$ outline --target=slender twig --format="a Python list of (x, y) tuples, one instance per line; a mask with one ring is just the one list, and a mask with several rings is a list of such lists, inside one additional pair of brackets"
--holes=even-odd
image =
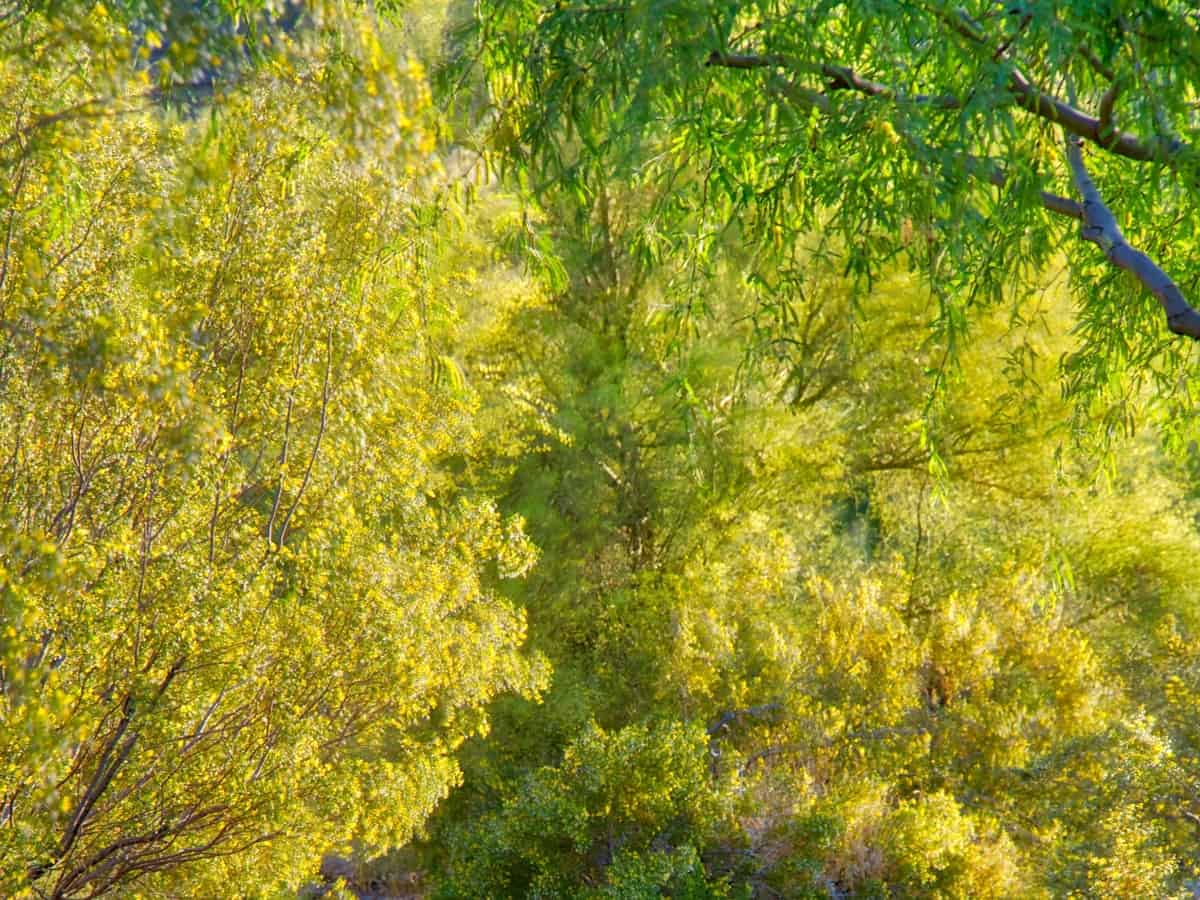
[[(23, 157), (19, 165), (14, 191), (9, 200), (5, 239), (2, 258), (0, 262), (0, 301), (3, 297), (2, 291), (8, 277), (17, 203), (23, 188), (28, 166), (28, 159)], [(0, 315), (3, 315), (3, 307), (0, 305)]]
[(318, 428), (313, 447), (301, 483), (283, 520), (277, 542), (278, 546), (282, 546), (291, 520), (309, 483), (315, 462), (327, 427), (329, 402), (331, 390), (331, 378), (333, 358), (333, 328), (331, 324), (327, 333), (326, 348), (326, 362), (322, 390), (322, 398)]
[(292, 415), (303, 354), (303, 327), (297, 332), (297, 351), (292, 376), (292, 384), (288, 397), (285, 416), (283, 439), (278, 462), (279, 468), (279, 478), (266, 531), (268, 549), (275, 545), (274, 534), (274, 526), (281, 502), (286, 474), (285, 470), (287, 462), (290, 443)]

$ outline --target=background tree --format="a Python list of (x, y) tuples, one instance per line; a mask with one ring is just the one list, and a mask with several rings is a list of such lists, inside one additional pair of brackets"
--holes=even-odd
[[(542, 706), (501, 700), (489, 736), (464, 747), (465, 785), (440, 808), (419, 859), (437, 890), (451, 896), (689, 891), (776, 896), (1101, 896), (1114, 891), (1168, 895), (1189, 878), (1197, 772), (1186, 750), (1191, 739), (1157, 714), (1169, 679), (1171, 630), (1196, 619), (1196, 593), (1185, 572), (1197, 546), (1186, 479), (1145, 436), (1119, 443), (1121, 466), (1104, 485), (1090, 456), (1063, 445), (1070, 406), (1051, 385), (1072, 310), (1061, 290), (1025, 297), (1017, 316), (982, 314), (955, 367), (946, 366), (948, 338), (926, 339), (930, 300), (917, 278), (888, 273), (866, 295), (813, 260), (804, 293), (764, 277), (745, 289), (737, 265), (715, 266), (706, 279), (708, 316), (674, 316), (671, 284), (685, 264), (642, 269), (635, 236), (655, 188), (614, 181), (588, 202), (548, 191), (544, 227), (556, 242), (569, 285), (547, 304), (530, 311), (520, 344), (502, 349), (533, 403), (550, 414), (502, 492), (506, 509), (522, 512), (543, 555), (512, 596), (529, 611), (531, 642), (551, 660), (556, 675)], [(706, 734), (703, 784), (656, 815), (632, 820), (621, 809), (653, 803), (673, 783), (657, 761), (689, 745), (675, 729)], [(640, 751), (626, 755), (619, 796), (589, 793), (582, 781), (605, 770), (594, 729), (616, 744), (637, 734)], [(497, 358), (465, 357), (466, 372), (498, 370)], [(630, 881), (621, 852), (638, 855), (638, 880)], [(931, 402), (929, 372), (945, 380)]]

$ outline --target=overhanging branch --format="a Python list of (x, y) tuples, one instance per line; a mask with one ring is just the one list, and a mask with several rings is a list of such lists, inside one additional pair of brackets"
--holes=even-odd
[(869, 96), (890, 99), (901, 99), (939, 109), (959, 109), (964, 105), (958, 97), (951, 95), (906, 95), (889, 85), (865, 78), (849, 67), (831, 64), (802, 64), (779, 55), (733, 54), (712, 51), (706, 61), (705, 66), (741, 69), (778, 68), (809, 71), (826, 79), (827, 91), (851, 90)]
[[(1089, 141), (1116, 155), (1142, 162), (1159, 162), (1174, 168), (1189, 148), (1183, 141), (1158, 137), (1144, 138), (1114, 129), (1111, 122), (1111, 105), (1119, 88), (1110, 88), (1106, 95), (1108, 107), (1107, 116), (1103, 111), (1106, 102), (1102, 100), (1102, 116), (1093, 116), (1037, 87), (1014, 63), (1008, 70), (1008, 82), (1017, 105), (1037, 116), (1059, 125), (1070, 134)], [(990, 43), (978, 24), (959, 9), (954, 13), (940, 12), (939, 17), (952, 31), (981, 48), (989, 49)], [(1115, 75), (1104, 66), (1107, 81), (1115, 81)]]
[(1145, 253), (1130, 246), (1126, 241), (1112, 213), (1103, 200), (1084, 163), (1080, 140), (1068, 136), (1066, 152), (1076, 187), (1083, 199), (1083, 222), (1081, 236), (1101, 248), (1111, 263), (1130, 273), (1159, 300), (1165, 314), (1169, 331), (1200, 340), (1200, 314), (1190, 304), (1174, 281)]
[(849, 67), (831, 64), (804, 64), (780, 55), (733, 54), (712, 51), (705, 62), (705, 66), (739, 69), (779, 68), (797, 71), (808, 71), (825, 79), (827, 91), (849, 90), (873, 97), (910, 102), (948, 110), (961, 108), (963, 104), (959, 98), (949, 94), (944, 95), (906, 94), (889, 85), (865, 78)]
[[(1039, 198), (1044, 208), (1055, 213), (1077, 219), (1084, 219), (1084, 206), (1077, 201), (1045, 191), (1039, 191)], [(972, 174), (985, 178), (996, 187), (1007, 188), (1009, 181), (1007, 174), (999, 168), (983, 161), (972, 158), (968, 161), (968, 167)]]
[[(1049, 211), (1083, 221), (1081, 236), (1101, 247), (1109, 261), (1133, 275), (1162, 304), (1169, 331), (1200, 340), (1200, 312), (1193, 308), (1174, 281), (1148, 256), (1127, 243), (1112, 214), (1101, 198), (1083, 163), (1080, 135), (1070, 121), (1059, 121), (1068, 136), (1068, 158), (1076, 186), (1083, 199), (1083, 203), (1045, 191), (1039, 191), (1040, 204)], [(871, 96), (894, 98), (899, 96), (892, 89), (860, 77), (847, 68), (823, 66), (821, 72), (838, 81), (828, 89), (852, 89)], [(776, 73), (768, 85), (793, 102), (828, 113), (831, 104), (827, 94), (791, 82)], [(1092, 140), (1104, 149), (1121, 153), (1123, 138), (1111, 128), (1112, 105), (1120, 89), (1115, 81), (1102, 101), (1103, 122), (1097, 119)], [(707, 65), (745, 69), (768, 67), (785, 67), (788, 63), (781, 57), (732, 56), (715, 52), (708, 57)], [(967, 157), (967, 171), (1003, 189), (1010, 180), (1003, 170), (984, 160)], [(1074, 108), (1039, 93), (1038, 109), (1045, 103), (1060, 104), (1069, 111)], [(946, 98), (918, 98), (930, 103)], [(1102, 132), (1111, 136), (1106, 140), (1097, 139)]]
[[(1112, 106), (1120, 90), (1119, 84), (1114, 83), (1102, 98), (1100, 116), (1094, 116), (1038, 88), (1015, 66), (1010, 66), (1008, 78), (1010, 91), (1016, 105), (1037, 116), (1060, 126), (1070, 133), (1091, 142), (1116, 155), (1142, 162), (1158, 162), (1174, 167), (1190, 147), (1178, 139), (1140, 137), (1114, 128), (1112, 118)], [(712, 51), (706, 61), (705, 65), (738, 69), (779, 68), (812, 72), (827, 79), (827, 89), (855, 91), (866, 96), (905, 101), (942, 110), (961, 109), (964, 105), (961, 99), (951, 94), (933, 95), (904, 93), (891, 86), (864, 77), (851, 68), (833, 64), (804, 64), (780, 55), (734, 54)], [(964, 22), (952, 18), (949, 23), (953, 30), (975, 43), (986, 46), (986, 41)]]

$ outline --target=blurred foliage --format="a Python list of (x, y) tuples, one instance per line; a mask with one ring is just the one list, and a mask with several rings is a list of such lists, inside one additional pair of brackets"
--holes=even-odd
[[(544, 664), (521, 653), (525, 616), (495, 591), (498, 581), (525, 573), (536, 557), (521, 524), (456, 475), (477, 441), (478, 395), (455, 372), (467, 313), (491, 308), (497, 330), (540, 292), (518, 276), (503, 306), (491, 304), (481, 271), (462, 264), (464, 247), (477, 243), (433, 152), (436, 123), (417, 63), (394, 65), (397, 37), (366, 20), (349, 57), (349, 37), (263, 60), (203, 114), (177, 113), (139, 98), (145, 68), (97, 70), (81, 51), (123, 28), (96, 5), (75, 21), (88, 44), (72, 46), (54, 19), (34, 17), (4, 35), (38, 45), (3, 58), (3, 133), (9, 139), (0, 277), (0, 455), (5, 460), (0, 499), (0, 894), (88, 897), (114, 890), (201, 896), (276, 890), (315, 876), (320, 853), (354, 840), (381, 847), (405, 842), (460, 778), (453, 752), (467, 736), (487, 731), (486, 703), (500, 691), (534, 697), (545, 682)], [(98, 111), (48, 120), (41, 109), (71, 110), (96, 83), (113, 87)], [(347, 97), (386, 84), (388, 103), (350, 117)], [(41, 54), (61, 52), (66, 77)]]
[[(530, 642), (554, 663), (554, 683), (541, 706), (500, 699), (491, 735), (464, 746), (465, 784), (441, 806), (421, 851), (433, 881), (448, 896), (574, 896), (614, 890), (620, 847), (699, 858), (701, 881), (648, 883), (628, 896), (904, 896), (908, 897), (1175, 896), (1192, 877), (1200, 785), (1182, 679), (1195, 666), (1179, 659), (1200, 612), (1192, 562), (1200, 544), (1186, 462), (1164, 454), (1152, 433), (1118, 440), (1105, 466), (1072, 438), (1072, 402), (1055, 388), (1055, 365), (1070, 344), (1071, 309), (1062, 289), (1052, 285), (1011, 298), (1016, 314), (994, 311), (950, 359), (935, 297), (910, 275), (888, 273), (864, 294), (810, 251), (801, 279), (768, 286), (731, 264), (709, 273), (704, 313), (682, 320), (674, 313), (669, 262), (642, 275), (632, 236), (653, 190), (634, 181), (599, 192), (582, 208), (570, 194), (547, 194), (540, 231), (552, 236), (570, 283), (550, 304), (531, 311), (518, 356), (538, 406), (555, 410), (537, 451), (513, 467), (503, 505), (526, 519), (542, 557), (528, 578), (507, 590), (530, 613)], [(707, 731), (706, 818), (679, 811), (632, 823), (616, 803), (598, 803), (577, 770), (580, 742), (631, 732), (664, 742), (657, 757), (627, 751), (624, 805), (646, 802), (673, 783), (656, 760), (687, 745), (671, 724)], [(795, 338), (784, 342), (768, 318), (785, 307)]]

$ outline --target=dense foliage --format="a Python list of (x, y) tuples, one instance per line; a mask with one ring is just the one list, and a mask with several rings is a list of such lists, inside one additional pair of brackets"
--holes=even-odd
[[(684, 257), (702, 271), (731, 239), (756, 257), (756, 275), (784, 285), (807, 270), (797, 253), (815, 234), (822, 255), (864, 284), (898, 263), (918, 272), (939, 303), (936, 322), (952, 345), (967, 338), (979, 314), (1039, 285), (1048, 267), (1070, 264), (1080, 340), (1063, 367), (1068, 388), (1103, 403), (1085, 415), (1118, 427), (1149, 404), (1176, 409), (1190, 436), (1195, 402), (1178, 378), (1196, 360), (1193, 340), (1164, 337), (1163, 311), (1170, 328), (1200, 338), (1200, 318), (1192, 308), (1200, 242), (1195, 235), (1200, 24), (1188, 2), (1103, 2), (844, 0), (726, 2), (722, 0), (539, 3), (528, 0), (480, 0), (477, 23), (466, 29), (464, 61), (481, 60), (495, 109), (490, 137), (509, 172), (533, 188), (593, 193), (615, 173), (627, 175), (653, 193), (630, 237), (649, 266)], [(1151, 400), (1138, 388), (1148, 381), (1156, 385)], [(695, 294), (691, 277), (677, 288)]]
[[(1200, 515), (1189, 346), (1164, 337), (1160, 316), (1115, 300), (1132, 293), (1037, 210), (1070, 168), (1060, 129), (1014, 93), (1013, 71), (1099, 102), (1111, 91), (1129, 133), (1180, 136), (1149, 161), (1089, 153), (1089, 165), (1137, 219), (1126, 226), (1178, 276), (1191, 260), (1191, 19), (1176, 10), (1059, 5), (949, 11), (936, 4), (533, 4), (491, 0), (478, 5), (38, 4), (0, 5), (0, 889), (12, 896), (271, 896), (340, 888), (450, 897), (1179, 897), (1197, 890), (1200, 829)], [(1004, 161), (1010, 188), (998, 196), (961, 155)], [(978, 52), (985, 28), (1008, 44)]]
[[(530, 614), (531, 640), (554, 663), (554, 683), (541, 706), (504, 702), (490, 738), (468, 746), (465, 785), (439, 812), (425, 858), (446, 895), (761, 896), (1168, 896), (1192, 876), (1200, 768), (1186, 728), (1196, 672), (1179, 655), (1199, 624), (1191, 561), (1199, 546), (1189, 479), (1144, 434), (1126, 443), (1107, 477), (1068, 442), (1071, 402), (1048, 390), (1070, 313), (1060, 292), (1023, 297), (1028, 328), (994, 315), (931, 400), (929, 376), (947, 350), (932, 337), (913, 355), (913, 335), (926, 335), (935, 304), (908, 276), (891, 275), (862, 297), (832, 274), (793, 308), (809, 350), (747, 358), (743, 348), (755, 345), (754, 294), (729, 283), (709, 296), (714, 311), (681, 349), (659, 285), (634, 277), (621, 224), (633, 220), (602, 194), (590, 217), (572, 219), (558, 236), (568, 268), (579, 277), (553, 310), (538, 312), (541, 350), (528, 353), (567, 437), (516, 469), (506, 501), (526, 518), (543, 557), (515, 591)], [(660, 760), (690, 746), (693, 756), (668, 772), (707, 770), (704, 798), (681, 793)], [(619, 798), (606, 795), (611, 744), (626, 745)], [(854, 303), (878, 329), (855, 330), (849, 309)]]
[[(0, 731), (0, 892), (86, 897), (131, 884), (195, 896), (220, 896), (232, 885), (291, 886), (313, 873), (313, 853), (354, 837), (380, 847), (404, 842), (459, 779), (453, 753), (464, 737), (486, 730), (485, 704), (500, 690), (536, 694), (543, 670), (520, 653), (525, 617), (490, 586), (527, 569), (535, 554), (520, 525), (455, 477), (457, 463), (480, 441), (475, 400), (452, 365), (466, 310), (507, 315), (468, 266), (420, 119), (428, 113), (429, 94), (413, 67), (370, 73), (409, 101), (350, 142), (323, 109), (321, 91), (353, 68), (318, 45), (308, 56), (282, 57), (223, 99), (219, 118), (178, 116), (141, 106), (20, 136), (21, 124), (43, 106), (71, 107), (75, 85), (39, 56), (10, 58), (2, 77), (7, 133), (19, 135), (6, 199), (0, 418), (2, 455), (3, 727)], [(28, 41), (52, 40), (33, 28)]]

